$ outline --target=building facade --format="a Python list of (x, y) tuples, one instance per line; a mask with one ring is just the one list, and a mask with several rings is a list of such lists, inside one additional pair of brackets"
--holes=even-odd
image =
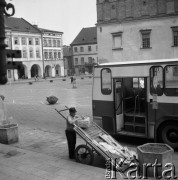
[(8, 69), (8, 78), (12, 78), (12, 79), (16, 80), (20, 78), (30, 78), (35, 76), (36, 75), (41, 76), (43, 73), (42, 47), (41, 34), (41, 32), (37, 29), (35, 28), (25, 20), (22, 18), (9, 18), (5, 17), (6, 44), (8, 45), (7, 49), (20, 50), (21, 50), (22, 54), (22, 58), (18, 59), (14, 58), (8, 58), (7, 61), (11, 61), (15, 62), (17, 61), (21, 61), (23, 65), (21, 66), (17, 69)]
[(40, 28), (38, 29), (42, 32), (43, 50), (44, 68), (44, 75), (45, 77), (49, 77), (64, 76), (64, 66), (63, 59), (62, 42), (62, 38), (63, 32), (56, 31), (45, 29)]
[(97, 29), (98, 51), (98, 56), (99, 62), (109, 62), (130, 61), (141, 60), (164, 59), (178, 58), (178, 0), (97, 0)]
[[(17, 50), (21, 50), (22, 57), (17, 59), (18, 58), (7, 58), (7, 63), (10, 62), (21, 62), (21, 66), (20, 64), (16, 69), (12, 69), (12, 68), (7, 70), (8, 79), (16, 80), (19, 79), (27, 79), (35, 77), (35, 76), (42, 77), (48, 76), (53, 77), (60, 75), (62, 76), (63, 74), (63, 67), (62, 54), (61, 41), (60, 41), (59, 50), (56, 50), (58, 48), (57, 47), (53, 48), (56, 52), (60, 51), (60, 55), (56, 55), (61, 58), (58, 58), (54, 59), (53, 57), (56, 57), (54, 52), (51, 50), (54, 54), (52, 54), (52, 58), (46, 62), (45, 55), (46, 50), (46, 46), (44, 46), (46, 35), (44, 31), (31, 24), (24, 19), (23, 18), (19, 18), (9, 17), (4, 16), (5, 20), (5, 25), (6, 39), (7, 49)], [(63, 38), (61, 34), (63, 33), (59, 32), (57, 33), (60, 34), (60, 40)], [(57, 35), (53, 32), (52, 31), (54, 37)], [(52, 70), (52, 67), (55, 67), (55, 70)], [(57, 40), (56, 43), (57, 45)]]
[(73, 72), (74, 68), (72, 67), (74, 67), (72, 59), (72, 48), (69, 46), (63, 46), (63, 53), (64, 65), (64, 69), (65, 75), (69, 75), (69, 76), (74, 74), (74, 70)]
[(96, 64), (98, 60), (97, 49), (97, 34), (96, 27), (90, 27), (88, 28), (83, 28), (79, 33), (71, 44), (72, 52), (73, 57), (72, 58), (74, 67), (74, 71), (76, 75), (83, 74), (93, 73), (93, 66), (95, 62)]

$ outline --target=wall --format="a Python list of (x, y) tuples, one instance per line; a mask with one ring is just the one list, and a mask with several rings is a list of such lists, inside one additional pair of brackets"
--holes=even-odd
[[(172, 31), (171, 27), (178, 26), (178, 0), (97, 0), (97, 30), (98, 52), (98, 57), (99, 61), (107, 61), (111, 62), (139, 60), (159, 59), (174, 58), (178, 58), (178, 47), (172, 47), (173, 43), (173, 38)], [(146, 30), (151, 29), (151, 49), (142, 49), (141, 46), (142, 40), (140, 30)], [(111, 33), (116, 33), (121, 31), (122, 35), (122, 49), (112, 50), (113, 46), (113, 38)]]
[[(104, 59), (115, 62), (119, 61), (144, 60), (155, 59), (178, 58), (178, 47), (172, 47), (173, 39), (171, 26), (178, 26), (178, 19), (175, 17), (171, 17), (169, 18), (164, 18), (160, 20), (156, 19), (152, 20), (140, 21), (135, 21), (127, 23), (114, 24), (102, 25), (98, 26), (97, 30), (98, 44), (98, 56), (99, 60)], [(151, 49), (141, 49), (141, 42), (142, 42), (140, 30), (145, 29), (151, 29)], [(113, 44), (112, 35), (111, 33), (115, 32), (119, 32), (122, 31), (122, 48), (124, 49), (118, 50), (112, 50)], [(99, 30), (102, 29), (102, 32)]]
[(170, 15), (178, 13), (178, 1), (176, 0), (97, 0), (97, 23), (111, 21), (109, 22), (118, 21), (123, 21), (131, 19), (138, 19), (150, 17), (161, 16)]

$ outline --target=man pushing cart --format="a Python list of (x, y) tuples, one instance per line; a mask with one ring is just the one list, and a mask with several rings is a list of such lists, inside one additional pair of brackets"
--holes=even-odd
[[(70, 108), (66, 107), (66, 109), (60, 110), (55, 109), (65, 120), (66, 118), (67, 126), (67, 130), (69, 129), (68, 128), (74, 132), (73, 135), (71, 133), (70, 137), (66, 134), (68, 142), (69, 154), (69, 158), (75, 158), (77, 162), (79, 162), (85, 164), (92, 164), (94, 160), (94, 153), (102, 155), (106, 160), (110, 160), (111, 164), (118, 170), (122, 172), (129, 168), (129, 167), (132, 162), (136, 162), (137, 154), (133, 151), (128, 150), (128, 148), (121, 145), (111, 136), (95, 123), (88, 117), (84, 117), (76, 115), (75, 116), (76, 109), (72, 107), (73, 108)], [(76, 133), (87, 143), (77, 146), (75, 150), (76, 136), (75, 132)], [(66, 110), (69, 110), (69, 115), (70, 116), (66, 117), (61, 112)], [(73, 115), (70, 115), (72, 111)]]

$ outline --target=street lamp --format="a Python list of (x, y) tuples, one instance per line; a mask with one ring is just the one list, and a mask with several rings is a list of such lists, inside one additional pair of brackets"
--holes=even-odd
[[(4, 17), (4, 13), (6, 16), (10, 16), (14, 15), (15, 11), (15, 10), (14, 6), (10, 3), (7, 4), (5, 1), (6, 0), (0, 0), (0, 84), (6, 84), (7, 80), (7, 69), (6, 54), (5, 49), (7, 46), (5, 43), (5, 28)], [(10, 9), (12, 9), (12, 13), (10, 14), (6, 12)]]

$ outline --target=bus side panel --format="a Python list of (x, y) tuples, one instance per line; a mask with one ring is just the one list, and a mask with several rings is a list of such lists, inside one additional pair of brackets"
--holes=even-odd
[(93, 112), (94, 122), (98, 124), (100, 126), (107, 132), (111, 134), (115, 134), (116, 132), (115, 116), (114, 109), (114, 102), (112, 101), (104, 101), (98, 100), (94, 100), (92, 101), (93, 107)]
[(113, 118), (115, 118), (114, 106), (114, 102), (112, 101), (106, 101), (98, 100), (94, 100), (92, 101), (93, 107), (93, 116), (98, 116), (100, 117), (105, 116), (109, 116)]
[[(147, 129), (152, 129), (149, 127), (153, 126), (158, 127), (160, 123), (161, 123), (166, 119), (170, 119), (171, 121), (171, 116), (175, 118), (173, 119), (178, 119), (178, 104), (176, 103), (165, 103), (161, 102), (160, 104), (158, 101), (158, 109), (154, 110), (151, 103), (148, 103), (148, 118), (149, 122), (148, 124), (149, 128)], [(148, 135), (149, 137), (153, 138), (154, 136), (154, 132), (149, 132)]]

